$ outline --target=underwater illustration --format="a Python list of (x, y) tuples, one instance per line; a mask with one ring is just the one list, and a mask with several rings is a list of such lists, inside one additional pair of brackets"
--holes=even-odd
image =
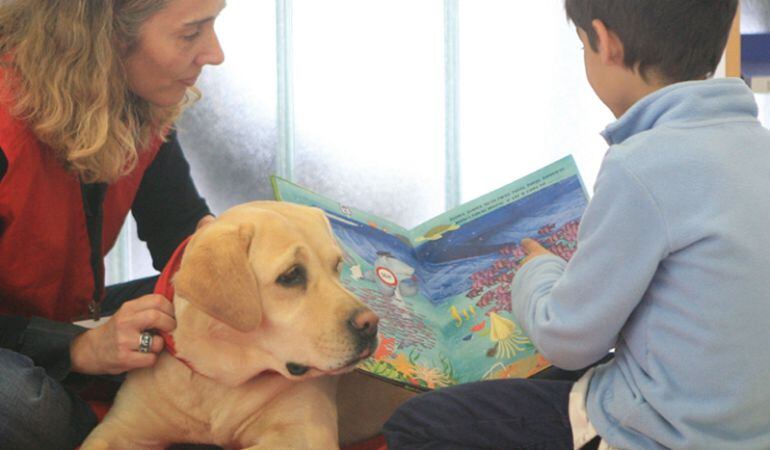
[(425, 390), (485, 379), (528, 377), (551, 365), (537, 351), (512, 314), (511, 286), (526, 254), (519, 243), (525, 238), (535, 239), (556, 255), (568, 260), (576, 250), (577, 230), (587, 202), (587, 195), (572, 157), (568, 156), (532, 174), (445, 213), (410, 230), (326, 198), (280, 178), (272, 178), (277, 199), (321, 207), (326, 211), (337, 239), (345, 253), (342, 282), (380, 316), (380, 341), (374, 355), (362, 363), (360, 369), (395, 382)]

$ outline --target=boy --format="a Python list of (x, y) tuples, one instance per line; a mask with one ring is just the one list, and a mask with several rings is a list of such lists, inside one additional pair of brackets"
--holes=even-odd
[(568, 265), (530, 239), (521, 243), (529, 253), (513, 284), (513, 312), (538, 349), (557, 366), (572, 370), (590, 366), (615, 348), (615, 358), (586, 372), (577, 383), (540, 379), (488, 381), (430, 392), (405, 403), (384, 427), (390, 449), (513, 448), (580, 448), (588, 443), (606, 448), (770, 449), (770, 232), (770, 133), (759, 125), (754, 97), (740, 79), (708, 80), (719, 62), (737, 6), (737, 0), (566, 0), (567, 13), (584, 45), (586, 75), (597, 96), (619, 118), (602, 133), (610, 145), (580, 227), (577, 251)]

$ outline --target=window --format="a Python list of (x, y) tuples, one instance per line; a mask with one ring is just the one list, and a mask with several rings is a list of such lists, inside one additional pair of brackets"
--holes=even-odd
[[(185, 113), (179, 124), (180, 138), (198, 186), (216, 214), (242, 201), (273, 198), (268, 176), (275, 172), (328, 196), (410, 228), (461, 202), (468, 201), (565, 155), (574, 154), (590, 193), (606, 145), (598, 132), (614, 118), (595, 97), (584, 77), (581, 45), (559, 2), (512, 2), (508, 0), (388, 0), (278, 0), (274, 1), (230, 1), (216, 24), (227, 59), (222, 66), (207, 68), (198, 83), (205, 97)], [(108, 283), (154, 274), (144, 244), (137, 241), (131, 221), (108, 259)]]
[(567, 21), (561, 1), (533, 2), (522, 3), (505, 0), (475, 0), (460, 3), (460, 110), (459, 133), (461, 137), (460, 156), (463, 201), (469, 200), (531, 172), (567, 154), (575, 156), (589, 192), (607, 145), (598, 132), (614, 119), (611, 114), (595, 96), (584, 75), (582, 47), (572, 24)]
[(757, 101), (759, 109), (759, 118), (765, 127), (770, 127), (770, 94), (756, 94)]
[[(770, 3), (765, 0), (742, 0), (740, 4), (741, 8), (740, 31), (744, 34), (765, 34), (770, 33)], [(759, 108), (759, 118), (766, 127), (770, 127), (770, 93), (757, 93), (756, 97)]]

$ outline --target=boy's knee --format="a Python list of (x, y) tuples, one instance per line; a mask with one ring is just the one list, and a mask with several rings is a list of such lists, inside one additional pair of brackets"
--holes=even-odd
[(383, 434), (390, 448), (422, 448), (417, 445), (421, 445), (425, 444), (425, 436), (421, 436), (431, 429), (431, 418), (440, 413), (440, 411), (432, 411), (432, 403), (429, 398), (432, 393), (428, 392), (412, 398), (407, 401), (398, 408), (393, 413), (383, 426)]
[(383, 426), (382, 433), (389, 449), (410, 450), (452, 450), (472, 447), (457, 444), (448, 439), (447, 432), (451, 427), (447, 428), (448, 418), (441, 415), (441, 409), (436, 409), (436, 401), (441, 399), (434, 398), (434, 392), (428, 392), (412, 398), (400, 406), (391, 416)]

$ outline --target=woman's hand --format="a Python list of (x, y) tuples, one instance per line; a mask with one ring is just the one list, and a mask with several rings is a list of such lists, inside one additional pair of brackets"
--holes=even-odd
[(535, 240), (527, 238), (526, 239), (522, 239), (521, 244), (527, 255), (521, 262), (521, 266), (527, 263), (533, 259), (539, 256), (550, 254), (552, 253)]
[(103, 325), (85, 332), (73, 340), (70, 349), (72, 371), (85, 374), (118, 374), (132, 369), (154, 365), (163, 347), (163, 339), (159, 336), (154, 336), (148, 353), (139, 352), (140, 334), (146, 330), (174, 331), (176, 324), (172, 302), (157, 294), (150, 294), (124, 303), (116, 313)]

